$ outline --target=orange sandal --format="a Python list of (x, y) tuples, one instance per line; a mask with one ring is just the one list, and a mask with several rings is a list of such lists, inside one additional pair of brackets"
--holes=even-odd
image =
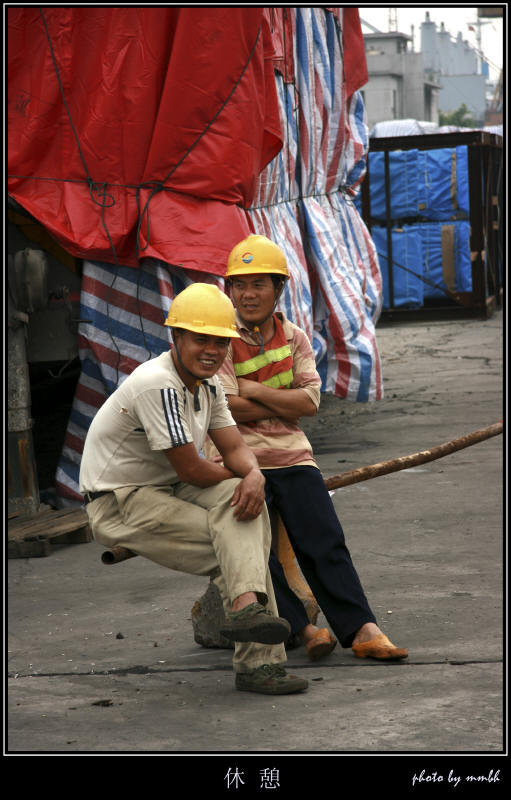
[(306, 645), (306, 652), (311, 660), (317, 660), (326, 656), (331, 653), (338, 641), (332, 636), (327, 628), (319, 630), (311, 640)]
[(397, 660), (409, 657), (406, 649), (395, 647), (389, 639), (383, 634), (379, 634), (369, 641), (360, 644), (352, 645), (352, 650), (357, 657), (364, 658), (373, 658), (381, 660)]

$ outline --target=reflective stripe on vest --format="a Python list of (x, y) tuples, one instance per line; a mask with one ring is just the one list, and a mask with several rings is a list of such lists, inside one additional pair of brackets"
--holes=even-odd
[(279, 319), (274, 316), (275, 332), (272, 340), (268, 343), (269, 349), (262, 353), (252, 356), (255, 346), (248, 344), (241, 339), (235, 339), (231, 340), (234, 370), (236, 377), (246, 377), (251, 380), (255, 380), (272, 388), (282, 388), (289, 387), (293, 381), (293, 361), (291, 349)]
[(286, 344), (285, 346), (275, 349), (267, 351), (243, 362), (234, 364), (234, 369), (236, 377), (241, 377), (250, 373), (255, 372), (265, 366), (272, 363), (278, 362), (291, 355), (291, 348)]
[(272, 388), (279, 388), (282, 386), (288, 386), (292, 384), (293, 378), (293, 373), (292, 369), (287, 371), (276, 375), (266, 380), (262, 381), (263, 384), (268, 386)]

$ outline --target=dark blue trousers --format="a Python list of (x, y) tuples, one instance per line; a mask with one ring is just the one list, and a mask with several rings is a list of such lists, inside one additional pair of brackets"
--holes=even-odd
[[(356, 632), (365, 622), (377, 622), (371, 610), (345, 543), (344, 533), (320, 471), (309, 465), (270, 470), (262, 470), (266, 480), (266, 500), (268, 507), (276, 510), (281, 516), (301, 570), (321, 610), (342, 647), (350, 647)], [(289, 586), (277, 557), (272, 550), (269, 563), (279, 614), (289, 620), (293, 634), (304, 628), (309, 622), (304, 606)]]

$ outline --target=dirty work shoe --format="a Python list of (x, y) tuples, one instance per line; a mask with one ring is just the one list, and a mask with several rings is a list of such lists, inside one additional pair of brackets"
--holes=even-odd
[(237, 690), (244, 691), (248, 691), (265, 694), (273, 695), (295, 693), (303, 691), (308, 688), (308, 681), (293, 675), (288, 674), (283, 667), (277, 664), (269, 665), (265, 664), (251, 672), (247, 673), (236, 673), (235, 684)]
[(265, 644), (278, 644), (284, 642), (288, 639), (291, 629), (287, 620), (274, 616), (257, 601), (239, 611), (230, 613), (226, 621), (220, 630), (220, 634), (231, 641), (246, 642), (255, 642)]
[(303, 645), (299, 635), (291, 633), (291, 634), (285, 643), (285, 647), (286, 651), (295, 649)]

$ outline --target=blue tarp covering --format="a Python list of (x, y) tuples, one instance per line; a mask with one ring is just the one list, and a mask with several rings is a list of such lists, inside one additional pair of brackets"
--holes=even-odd
[[(417, 216), (419, 199), (418, 190), (420, 180), (418, 164), (418, 150), (395, 151), (389, 152), (390, 202), (390, 216), (391, 220)], [(387, 219), (385, 184), (385, 155), (383, 151), (369, 153), (370, 203), (370, 214), (373, 219), (383, 221)]]
[(418, 172), (420, 177), (418, 187), (418, 211), (420, 216), (432, 220), (450, 220), (462, 217), (468, 218), (469, 212), (468, 147), (464, 145), (453, 148), (447, 148), (419, 151), (418, 158)]
[[(429, 284), (433, 283), (452, 290), (466, 292), (472, 291), (472, 275), (470, 251), (470, 222), (463, 220), (447, 223), (439, 222), (421, 223), (405, 227), (412, 231), (417, 231), (421, 240), (423, 275), (430, 282), (424, 285), (424, 299), (442, 298), (446, 296), (443, 290), (434, 288)], [(446, 279), (449, 264), (454, 264), (455, 284), (448, 285)]]
[(393, 302), (392, 307), (390, 298), (387, 239), (387, 228), (373, 227), (371, 233), (376, 246), (382, 274), (383, 288), (383, 309), (394, 308), (418, 308), (423, 305), (424, 295), (424, 283), (422, 279), (422, 244), (420, 232), (413, 226), (405, 226), (401, 228), (392, 230), (393, 289)]
[[(394, 298), (392, 308), (414, 308), (422, 306), (425, 301), (433, 299), (444, 299), (449, 296), (443, 289), (461, 292), (470, 292), (472, 288), (472, 274), (470, 252), (470, 222), (465, 220), (449, 222), (421, 222), (392, 229)], [(390, 299), (389, 276), (387, 256), (387, 230), (383, 227), (373, 227), (371, 233), (375, 243), (381, 266), (383, 285), (383, 309), (391, 308)]]
[[(453, 148), (443, 148), (427, 150), (398, 150), (389, 152), (390, 204), (390, 219), (394, 221), (403, 219), (450, 220), (469, 217), (468, 147), (463, 145)], [(369, 153), (370, 207), (370, 215), (373, 220), (385, 222), (387, 218), (385, 187), (385, 154), (381, 151)], [(355, 201), (357, 208), (361, 211), (360, 192)]]
[[(405, 307), (412, 308), (422, 306), (425, 300), (444, 298), (448, 296), (441, 288), (453, 291), (471, 292), (472, 286), (470, 247), (468, 146), (462, 146), (424, 150), (398, 150), (389, 152), (390, 219), (393, 225), (392, 240), (393, 244), (394, 308)], [(369, 153), (370, 216), (373, 222), (387, 222), (385, 186), (385, 154), (382, 150)], [(373, 224), (371, 234), (379, 255), (383, 281), (383, 309), (391, 308), (387, 259), (387, 229)], [(354, 199), (355, 206), (361, 211), (361, 196), (359, 192)], [(399, 267), (400, 263), (416, 275)]]

